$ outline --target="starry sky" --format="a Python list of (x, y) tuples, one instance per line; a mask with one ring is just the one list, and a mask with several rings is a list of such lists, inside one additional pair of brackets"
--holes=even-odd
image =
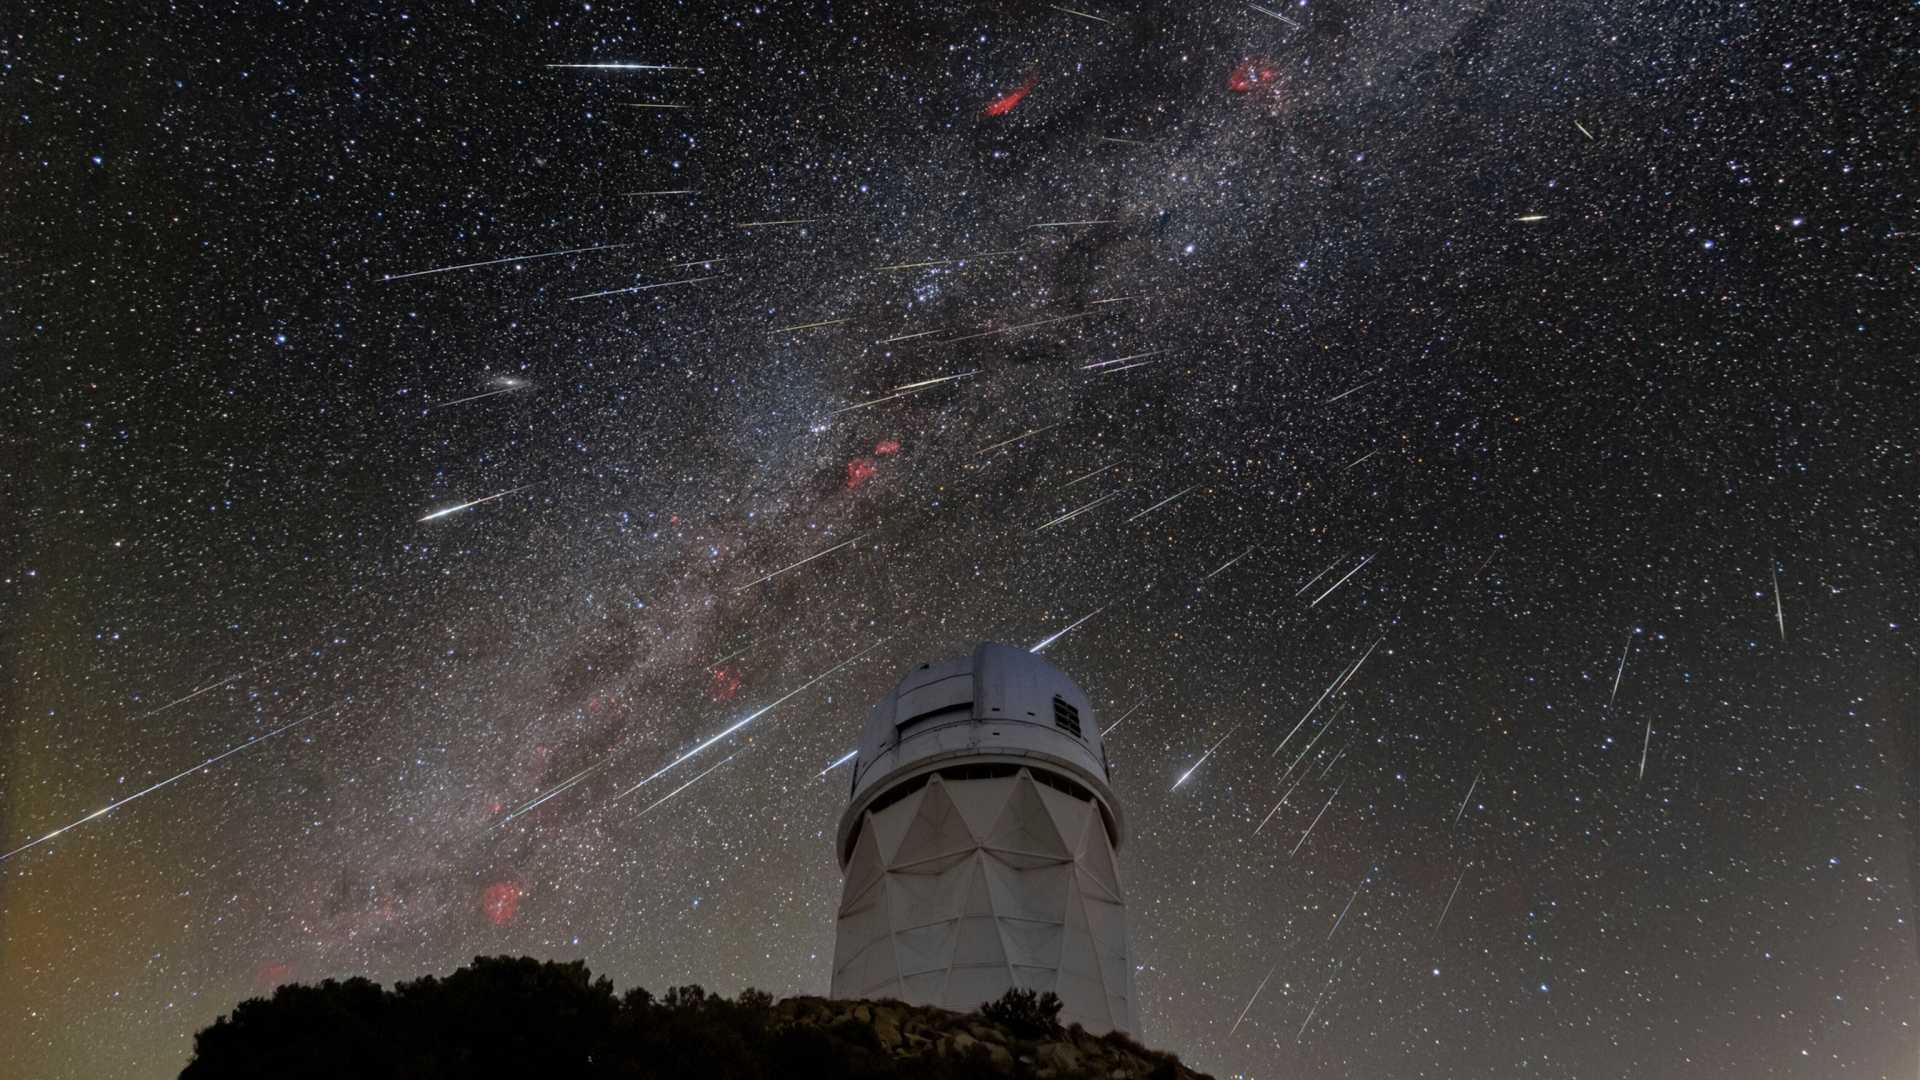
[(369, 5), (369, 12), (249, 4), (119, 20), (28, 4), (1, 45), (8, 388), (0, 434), (0, 850), (0, 1071), (47, 1077), (169, 1076), (213, 1017), (283, 981), (446, 972), (478, 953), (585, 959), (619, 984), (825, 993), (840, 881), (830, 846), (864, 712), (910, 667), (992, 639), (1045, 650), (1094, 700), (1132, 830), (1123, 849), (1144, 1039), (1214, 1073), (1290, 1077), (1898, 1077), (1916, 1070), (1916, 598), (1915, 13), (1896, 4), (1321, 0), (1037, 3), (910, 4)]

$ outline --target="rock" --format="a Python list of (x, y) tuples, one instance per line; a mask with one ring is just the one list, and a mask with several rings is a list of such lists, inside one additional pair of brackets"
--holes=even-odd
[(980, 1045), (979, 1041), (965, 1032), (952, 1034), (943, 1040), (941, 1045), (943, 1054), (965, 1055), (974, 1046)]
[(897, 1020), (897, 1014), (885, 1008), (874, 1009), (872, 1025), (876, 1037), (883, 1048), (890, 1051), (899, 1046), (903, 1040)]
[(1080, 1053), (1067, 1043), (1059, 1042), (1048, 1042), (1040, 1045), (1036, 1051), (1037, 1060), (1040, 1065), (1060, 1072), (1071, 1073), (1079, 1071), (1081, 1061)]
[(852, 1012), (853, 1018), (862, 1023), (866, 1023), (870, 1024), (872, 1021), (872, 1010), (866, 1004), (862, 1004), (855, 1007)]
[(968, 1029), (974, 1037), (984, 1042), (999, 1044), (1003, 1044), (1006, 1040), (1005, 1036), (998, 1030), (978, 1023), (968, 1025)]
[(1005, 1047), (994, 1043), (986, 1043), (987, 1052), (994, 1067), (1003, 1071), (1011, 1071), (1014, 1064), (1013, 1054)]

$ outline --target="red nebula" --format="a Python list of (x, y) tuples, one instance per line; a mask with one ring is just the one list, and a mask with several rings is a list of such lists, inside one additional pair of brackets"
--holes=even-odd
[(901, 449), (901, 442), (897, 439), (888, 438), (878, 442), (873, 450), (876, 455), (893, 455), (899, 453)]
[(483, 910), (487, 919), (495, 926), (504, 927), (510, 925), (516, 916), (518, 907), (523, 895), (522, 887), (515, 881), (498, 881), (486, 887), (482, 899)]
[(743, 684), (742, 675), (734, 669), (722, 667), (713, 670), (709, 686), (709, 696), (714, 702), (722, 703), (734, 700)]
[(269, 993), (276, 987), (292, 981), (294, 974), (293, 964), (282, 960), (269, 960), (261, 963), (256, 970), (254, 980), (255, 991), (259, 993)]
[(1244, 61), (1230, 71), (1227, 82), (1228, 90), (1238, 93), (1248, 93), (1262, 86), (1275, 83), (1279, 74), (1278, 69), (1263, 57)]
[(997, 117), (1005, 115), (1018, 105), (1037, 84), (1039, 76), (1035, 74), (1028, 77), (1020, 86), (987, 104), (982, 111), (982, 116)]
[(874, 476), (878, 470), (877, 464), (871, 459), (859, 456), (848, 463), (847, 469), (846, 490), (853, 490), (859, 487)]

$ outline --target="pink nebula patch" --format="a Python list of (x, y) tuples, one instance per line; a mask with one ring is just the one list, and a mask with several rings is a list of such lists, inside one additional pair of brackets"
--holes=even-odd
[(738, 694), (743, 684), (743, 678), (739, 671), (731, 668), (721, 667), (713, 670), (708, 689), (711, 700), (720, 703), (732, 701)]
[(1037, 84), (1040, 77), (1036, 74), (1028, 77), (1021, 85), (986, 105), (982, 111), (983, 116), (994, 117), (1003, 116), (1017, 106)]
[(901, 442), (897, 439), (890, 438), (882, 440), (875, 445), (874, 451), (875, 455), (891, 455), (898, 454), (901, 449)]
[(524, 892), (517, 882), (508, 880), (491, 883), (484, 891), (482, 898), (483, 910), (488, 921), (499, 927), (509, 926), (516, 916)]
[(1263, 58), (1252, 58), (1242, 62), (1230, 71), (1227, 81), (1228, 89), (1236, 93), (1249, 93), (1257, 89), (1275, 84), (1279, 74), (1278, 69), (1269, 61)]
[(867, 457), (859, 457), (850, 461), (847, 466), (847, 476), (845, 486), (847, 490), (855, 490), (873, 477), (878, 471), (877, 463)]

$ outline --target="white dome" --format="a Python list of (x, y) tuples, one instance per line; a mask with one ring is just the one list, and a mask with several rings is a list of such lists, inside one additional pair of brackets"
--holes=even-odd
[(849, 804), (839, 831), (838, 856), (844, 866), (852, 827), (865, 803), (900, 781), (964, 759), (1018, 763), (1028, 760), (1088, 786), (1102, 805), (1116, 849), (1121, 841), (1121, 815), (1108, 787), (1110, 773), (1094, 709), (1085, 694), (1064, 672), (1028, 650), (982, 641), (969, 656), (918, 665), (870, 711), (853, 764)]
[(983, 642), (967, 657), (920, 665), (874, 708), (864, 730), (836, 850), (845, 877), (838, 915), (831, 992), (835, 998), (887, 997), (967, 1012), (1015, 987), (1059, 994), (1062, 1019), (1096, 1032), (1134, 1030), (1133, 967), (1118, 860), (1121, 826), (1092, 705), (1067, 676), (1029, 651)]

